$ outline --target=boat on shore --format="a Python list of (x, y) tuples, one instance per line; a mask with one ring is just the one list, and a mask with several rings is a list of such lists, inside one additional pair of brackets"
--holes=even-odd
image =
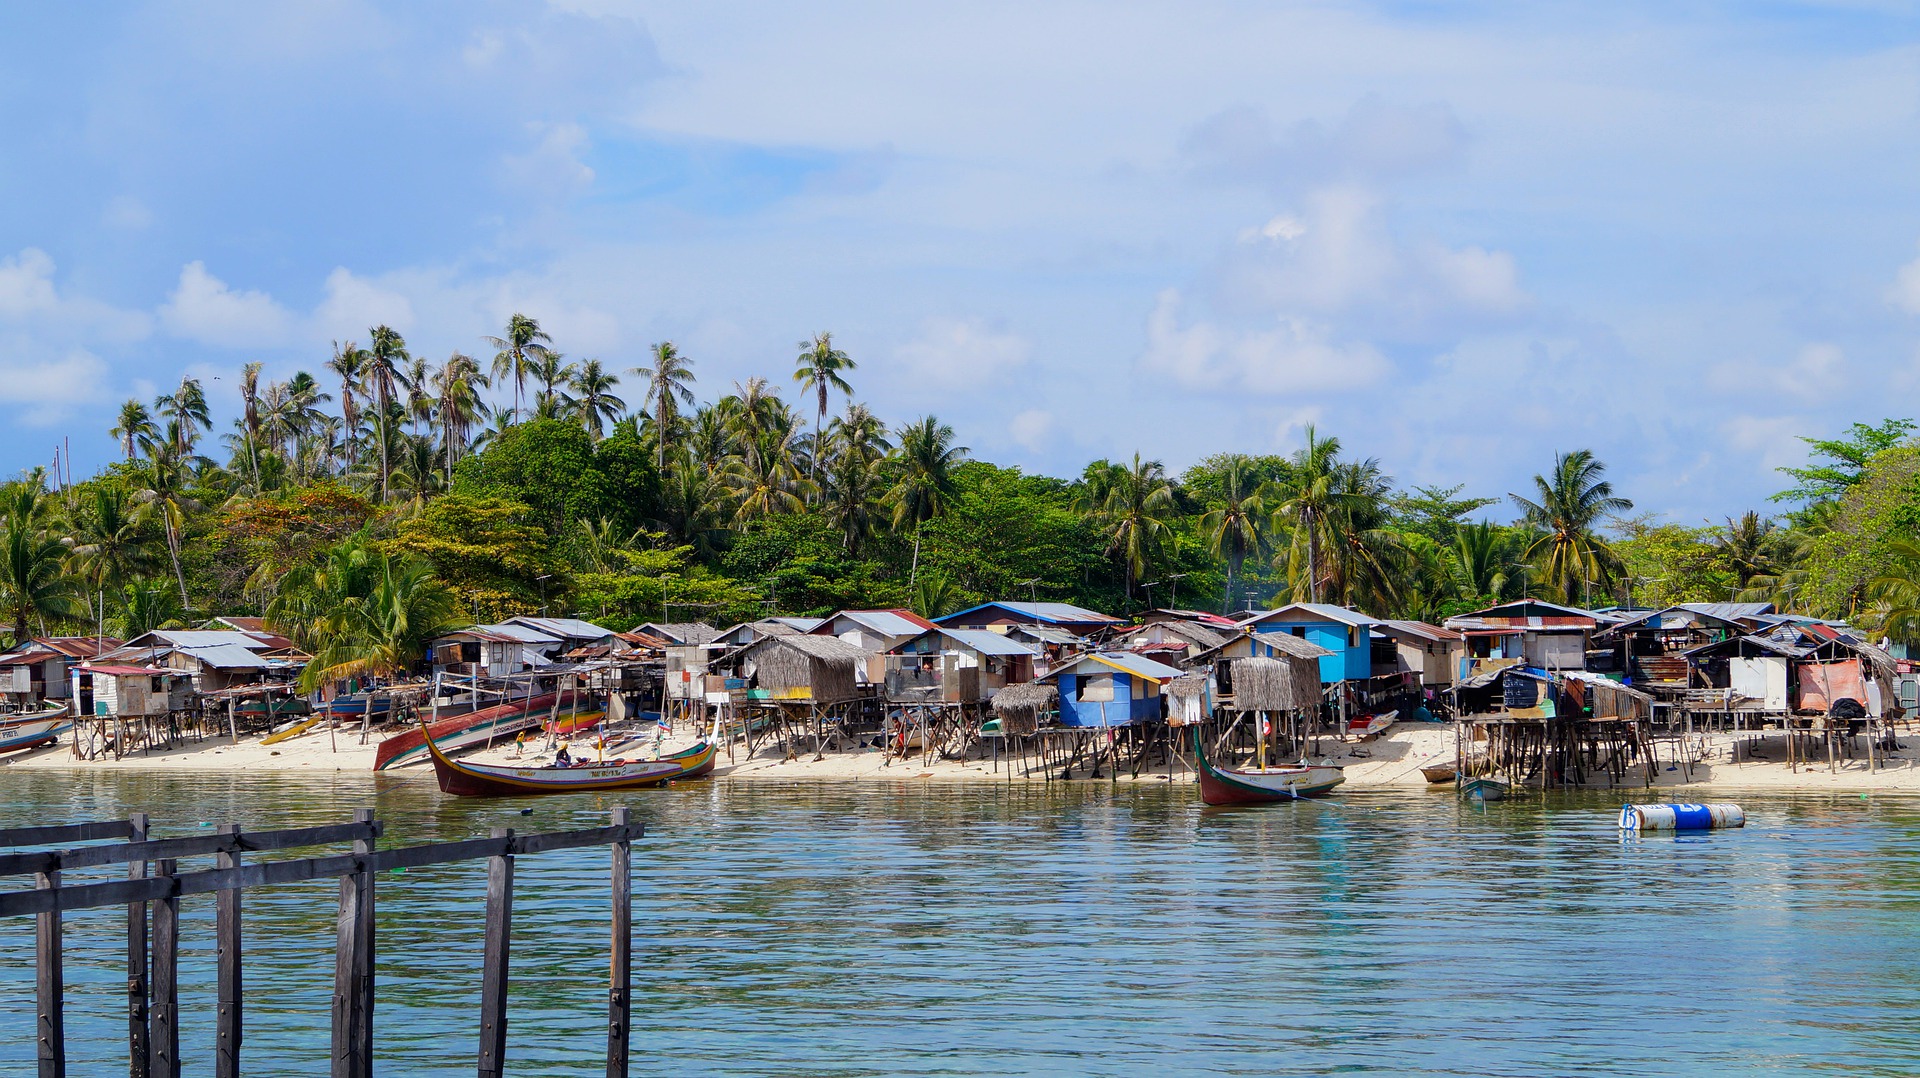
[(1340, 765), (1303, 763), (1276, 767), (1242, 768), (1222, 768), (1207, 757), (1199, 726), (1194, 726), (1194, 747), (1203, 802), (1213, 806), (1271, 803), (1325, 795), (1346, 781)]
[(1393, 724), (1397, 720), (1398, 711), (1389, 711), (1380, 713), (1355, 716), (1348, 720), (1347, 732), (1350, 737), (1364, 738), (1379, 734)]
[(428, 761), (428, 737), (443, 752), (450, 753), (485, 744), (532, 729), (546, 729), (551, 718), (554, 733), (563, 734), (596, 727), (604, 718), (604, 709), (582, 710), (585, 694), (570, 691), (563, 693), (548, 693), (530, 698), (506, 702), (405, 730), (379, 742), (374, 765), (376, 771)]
[(714, 768), (717, 750), (714, 744), (704, 740), (683, 751), (653, 760), (584, 763), (569, 767), (489, 765), (457, 761), (446, 755), (433, 740), (423, 741), (432, 761), (437, 781), (443, 793), (463, 797), (501, 797), (626, 790), (660, 786), (677, 780), (704, 777)]
[(74, 721), (64, 708), (53, 714), (20, 721), (0, 728), (0, 752), (9, 752), (55, 742), (60, 736), (73, 728)]
[(1454, 782), (1458, 776), (1458, 767), (1452, 764), (1422, 766), (1420, 769), (1426, 781), (1432, 784), (1438, 784)]

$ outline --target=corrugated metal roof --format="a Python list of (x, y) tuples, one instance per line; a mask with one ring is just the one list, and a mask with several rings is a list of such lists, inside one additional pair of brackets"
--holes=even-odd
[(1712, 603), (1689, 603), (1679, 604), (1681, 608), (1727, 620), (1754, 619), (1774, 612), (1774, 604), (1766, 602), (1714, 602)]
[(1037, 653), (1037, 649), (1001, 634), (985, 630), (951, 629), (935, 630), (970, 649), (985, 655), (1032, 656)]
[(1332, 604), (1316, 603), (1293, 603), (1282, 607), (1256, 614), (1238, 623), (1243, 626), (1263, 622), (1282, 614), (1302, 613), (1328, 621), (1362, 627), (1378, 624), (1379, 620), (1359, 612)]
[(1044, 642), (1068, 646), (1077, 646), (1083, 643), (1085, 639), (1067, 630), (1045, 625), (1040, 626), (1019, 626), (1013, 627), (1020, 633)]
[(266, 668), (273, 664), (241, 645), (227, 643), (198, 647), (181, 647), (176, 650), (197, 660), (205, 665), (218, 669), (243, 669)]
[(1183, 671), (1135, 653), (1127, 652), (1099, 652), (1084, 656), (1071, 665), (1078, 665), (1084, 661), (1093, 661), (1117, 668), (1129, 673), (1163, 682), (1171, 680), (1182, 675)]
[(85, 672), (118, 676), (168, 676), (179, 675), (179, 671), (135, 665), (111, 664), (98, 665), (86, 664), (80, 668)]
[(1066, 603), (1048, 602), (997, 601), (982, 604), (950, 614), (936, 620), (943, 623), (980, 610), (998, 608), (1037, 621), (1052, 624), (1092, 623), (1097, 624), (1125, 624), (1123, 619)]
[(818, 635), (827, 635), (834, 621), (844, 618), (862, 627), (884, 636), (895, 637), (909, 637), (917, 635), (936, 626), (910, 611), (893, 609), (859, 610), (842, 610), (810, 631)]
[(1424, 622), (1411, 620), (1388, 619), (1381, 624), (1399, 632), (1436, 642), (1452, 642), (1465, 640), (1464, 636), (1460, 633)]
[(238, 631), (185, 630), (154, 630), (130, 643), (137, 645), (150, 636), (174, 647), (212, 647), (222, 645), (233, 645), (251, 650), (261, 648), (265, 643), (251, 633)]
[(527, 616), (517, 616), (507, 619), (507, 623), (527, 626), (537, 631), (564, 639), (599, 640), (613, 635), (613, 631), (580, 619)]
[(636, 631), (642, 631), (673, 645), (684, 646), (709, 644), (718, 638), (719, 631), (703, 622), (686, 623), (646, 623), (636, 627)]

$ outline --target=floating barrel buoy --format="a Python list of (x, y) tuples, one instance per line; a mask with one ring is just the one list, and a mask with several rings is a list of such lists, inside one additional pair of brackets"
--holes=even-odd
[(1669, 804), (1627, 805), (1621, 809), (1619, 827), (1628, 830), (1697, 830), (1735, 828), (1745, 826), (1744, 810), (1738, 805), (1729, 803), (1691, 804)]

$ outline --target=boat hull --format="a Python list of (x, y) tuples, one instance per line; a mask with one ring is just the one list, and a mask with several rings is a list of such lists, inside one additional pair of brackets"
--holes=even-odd
[[(548, 717), (553, 714), (555, 695), (550, 693), (524, 701), (497, 705), (435, 722), (424, 728), (406, 730), (385, 739), (378, 745), (374, 767), (378, 770), (426, 762), (428, 758), (426, 740), (429, 735), (444, 752), (455, 752), (532, 729), (543, 728)], [(568, 693), (560, 699), (561, 714), (556, 721), (556, 733), (568, 733), (597, 726), (604, 717), (604, 711), (567, 712), (581, 698)]]
[(1326, 795), (1344, 782), (1343, 769), (1336, 765), (1303, 765), (1291, 767), (1240, 770), (1217, 767), (1206, 756), (1200, 732), (1196, 726), (1194, 736), (1202, 799), (1206, 804), (1214, 806), (1264, 804)]
[(75, 724), (70, 717), (60, 717), (21, 723), (0, 731), (0, 753), (33, 747), (56, 741), (59, 736), (71, 730)]
[(681, 753), (653, 761), (564, 768), (546, 767), (523, 768), (465, 763), (452, 760), (436, 749), (430, 751), (439, 785), (443, 793), (463, 797), (505, 797), (628, 790), (659, 786), (676, 780), (703, 777), (713, 770), (717, 749), (713, 744), (703, 743)]

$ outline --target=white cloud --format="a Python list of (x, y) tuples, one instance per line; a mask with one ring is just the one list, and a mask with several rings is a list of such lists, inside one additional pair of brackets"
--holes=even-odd
[(1332, 179), (1378, 179), (1428, 170), (1455, 161), (1466, 143), (1465, 129), (1444, 103), (1413, 107), (1390, 105), (1373, 95), (1358, 100), (1339, 121), (1331, 125), (1305, 119), (1278, 131), (1266, 110), (1250, 105), (1235, 106), (1210, 116), (1188, 132), (1180, 147), (1193, 172), (1208, 178), (1285, 188)]
[(83, 349), (72, 349), (55, 359), (29, 358), (17, 355), (24, 349), (9, 346), (7, 356), (0, 359), (0, 403), (24, 406), (19, 413), (19, 420), (34, 427), (48, 426), (66, 419), (73, 407), (103, 400), (112, 377), (106, 365), (97, 355)]
[(1728, 361), (1717, 364), (1709, 371), (1708, 382), (1711, 387), (1724, 393), (1747, 395), (1762, 393), (1782, 396), (1795, 400), (1828, 396), (1843, 385), (1847, 361), (1842, 349), (1833, 343), (1817, 342), (1805, 345), (1787, 363), (1769, 364), (1752, 361)]
[(101, 217), (103, 223), (114, 228), (130, 231), (144, 230), (152, 224), (153, 216), (151, 211), (141, 200), (129, 195), (119, 195), (110, 200), (103, 209)]
[(314, 335), (323, 340), (363, 339), (371, 326), (388, 325), (404, 333), (410, 332), (414, 324), (413, 305), (405, 294), (385, 288), (342, 267), (336, 267), (326, 279), (324, 298), (314, 312), (312, 326)]
[(1029, 360), (1031, 349), (1029, 342), (1017, 334), (993, 328), (976, 318), (935, 317), (923, 321), (920, 336), (895, 351), (915, 377), (929, 384), (942, 387), (984, 384), (1024, 366)]
[(1056, 420), (1051, 412), (1040, 409), (1028, 409), (1015, 415), (1009, 423), (1009, 435), (1016, 444), (1032, 453), (1039, 453), (1046, 447), (1056, 426)]
[(183, 267), (177, 286), (158, 311), (163, 325), (174, 335), (210, 345), (237, 348), (282, 345), (290, 339), (294, 318), (264, 291), (234, 291), (208, 272), (203, 262), (195, 261)]
[(50, 256), (38, 248), (26, 248), (19, 255), (0, 260), (0, 316), (19, 317), (30, 313), (51, 310), (58, 300), (52, 278), (55, 266)]
[(507, 179), (516, 186), (530, 190), (552, 194), (566, 194), (589, 187), (595, 178), (595, 171), (581, 160), (592, 144), (586, 128), (578, 123), (568, 122), (555, 124), (529, 124), (529, 131), (536, 136), (534, 144), (526, 153), (505, 156), (503, 166)]
[(1143, 370), (1169, 376), (1187, 389), (1241, 391), (1267, 395), (1347, 391), (1365, 388), (1378, 382), (1392, 370), (1388, 360), (1368, 343), (1336, 341), (1330, 326), (1298, 317), (1280, 316), (1272, 326), (1249, 329), (1228, 329), (1202, 320), (1186, 326), (1180, 324), (1181, 298), (1176, 290), (1163, 291), (1148, 321), (1146, 351), (1140, 363)]
[(145, 337), (150, 329), (147, 317), (141, 312), (122, 310), (95, 299), (62, 295), (54, 280), (56, 264), (44, 250), (29, 247), (14, 256), (0, 259), (0, 324), (32, 327), (36, 335), (54, 340), (104, 340), (123, 343)]
[(1904, 265), (1897, 271), (1894, 283), (1889, 293), (1889, 299), (1896, 306), (1909, 313), (1920, 314), (1920, 257)]

